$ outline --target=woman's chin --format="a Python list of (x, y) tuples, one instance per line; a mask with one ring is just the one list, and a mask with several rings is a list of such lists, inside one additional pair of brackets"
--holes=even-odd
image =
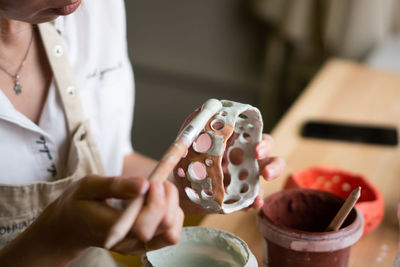
[(76, 11), (79, 7), (81, 3), (81, 0), (77, 0), (77, 1), (71, 4), (58, 8), (54, 8), (52, 9), (55, 15), (64, 16), (71, 14)]

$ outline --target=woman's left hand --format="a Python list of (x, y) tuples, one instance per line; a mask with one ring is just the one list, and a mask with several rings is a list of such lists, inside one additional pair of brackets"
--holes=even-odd
[[(259, 165), (259, 173), (266, 181), (270, 181), (276, 178), (281, 175), (286, 165), (284, 160), (280, 157), (270, 157), (270, 153), (274, 145), (274, 139), (269, 135), (263, 133), (262, 140), (260, 143), (256, 145), (254, 153)], [(253, 203), (250, 207), (246, 209), (253, 208), (258, 209), (262, 207), (264, 203), (263, 196), (264, 193), (262, 188), (260, 186), (260, 190), (258, 195)]]

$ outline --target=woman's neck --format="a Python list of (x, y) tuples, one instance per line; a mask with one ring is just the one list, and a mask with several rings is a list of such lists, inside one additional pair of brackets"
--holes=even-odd
[(32, 30), (32, 25), (28, 23), (19, 21), (6, 19), (0, 16), (0, 63), (4, 63), (10, 67), (10, 68), (14, 68), (13, 64), (8, 63), (15, 62), (19, 62), (24, 55), (33, 33)]
[(18, 41), (24, 35), (30, 36), (32, 25), (26, 22), (19, 21), (15, 20), (11, 20), (1, 17), (0, 18), (0, 42), (6, 43)]

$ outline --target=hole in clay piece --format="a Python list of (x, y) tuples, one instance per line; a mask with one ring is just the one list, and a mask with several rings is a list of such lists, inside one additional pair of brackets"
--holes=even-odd
[(184, 168), (178, 168), (177, 171), (177, 175), (182, 178), (185, 178), (186, 177), (185, 172), (183, 169)]
[(195, 175), (198, 179), (202, 179), (206, 178), (207, 174), (206, 168), (205, 167), (203, 163), (199, 162), (195, 162), (192, 164), (192, 168)]
[(213, 196), (213, 191), (209, 189), (205, 189), (203, 190), (205, 194), (209, 196)]
[(240, 118), (245, 120), (245, 119), (249, 118), (244, 114), (243, 113), (239, 114), (239, 116)]
[(242, 170), (239, 174), (239, 180), (240, 180), (242, 181), (247, 179), (248, 177), (248, 171), (246, 170)]
[(245, 133), (242, 134), (243, 141), (247, 143), (251, 143), (252, 141), (252, 139), (250, 135), (251, 134)]
[(227, 111), (222, 111), (221, 110), (220, 115), (224, 117), (228, 115)]
[(222, 105), (225, 107), (232, 107), (233, 105), (233, 103), (231, 102), (226, 101), (225, 103), (224, 101)]
[(225, 189), (226, 192), (226, 188), (230, 185), (231, 179), (231, 177), (229, 173), (225, 173), (224, 176), (223, 181)]
[(348, 183), (343, 183), (342, 188), (343, 191), (346, 192), (350, 191), (351, 187), (352, 186)]
[(240, 165), (244, 160), (244, 151), (240, 148), (235, 148), (230, 151), (229, 158), (230, 162), (235, 165)]
[(207, 133), (203, 133), (199, 135), (193, 144), (193, 148), (196, 152), (203, 153), (207, 152), (210, 148), (212, 144), (212, 140), (209, 134)]
[(219, 120), (215, 120), (211, 122), (211, 128), (215, 131), (219, 131), (223, 129), (225, 125), (225, 123), (223, 121)]
[(317, 178), (317, 182), (322, 184), (324, 182), (325, 178), (326, 177), (320, 176)]
[(247, 184), (243, 184), (241, 188), (240, 194), (241, 193), (245, 193), (249, 190), (249, 186)]
[(224, 204), (232, 204), (237, 202), (239, 200), (237, 199), (229, 199), (225, 201), (224, 200)]
[(208, 167), (212, 167), (213, 165), (213, 160), (209, 158), (207, 158), (205, 159), (205, 163)]

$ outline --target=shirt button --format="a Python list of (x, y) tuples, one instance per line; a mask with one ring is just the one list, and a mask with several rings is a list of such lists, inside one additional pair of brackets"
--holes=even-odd
[(75, 95), (75, 91), (76, 91), (74, 86), (68, 86), (66, 90), (66, 91), (69, 95), (74, 96)]
[(82, 141), (86, 139), (87, 133), (86, 131), (83, 131), (80, 137), (80, 141)]
[(57, 57), (61, 57), (63, 54), (63, 47), (60, 45), (56, 45), (54, 48), (54, 52)]

